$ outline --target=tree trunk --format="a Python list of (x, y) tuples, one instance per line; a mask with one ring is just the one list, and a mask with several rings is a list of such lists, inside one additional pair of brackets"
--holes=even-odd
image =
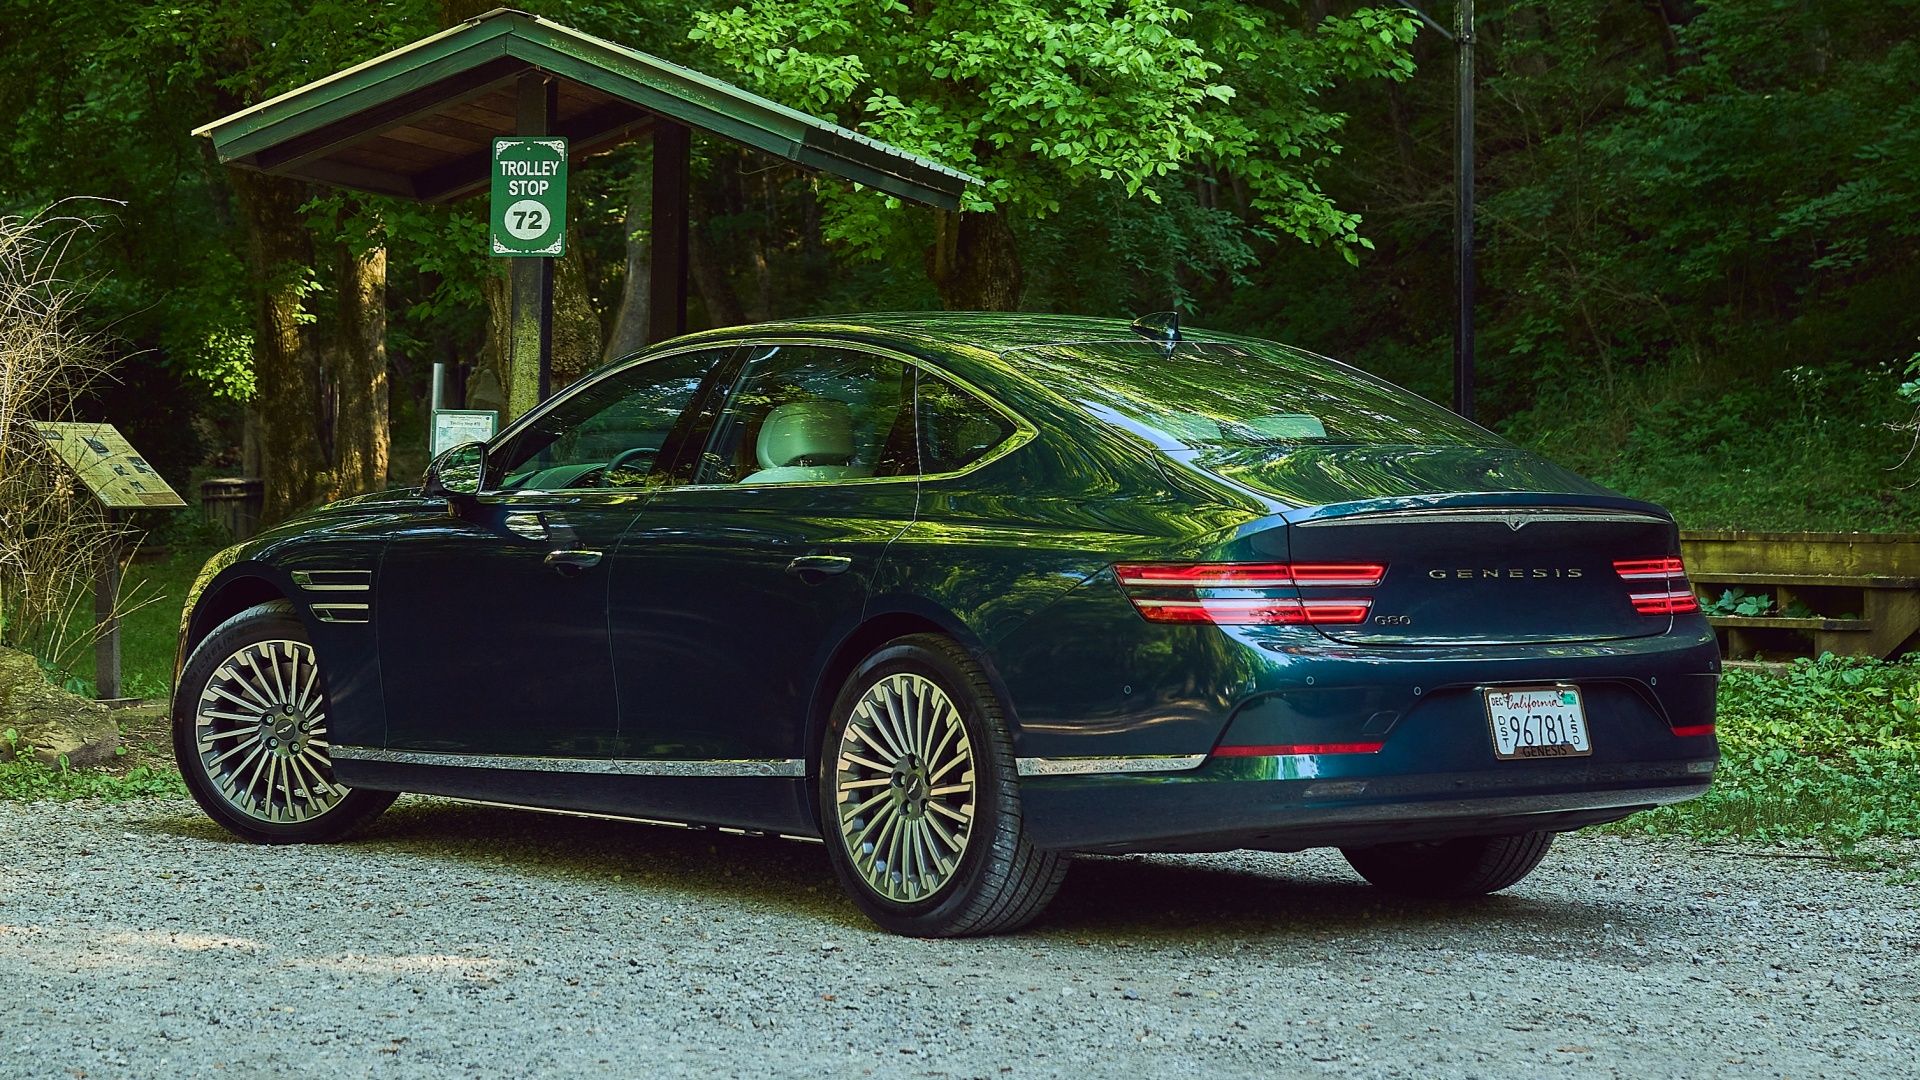
[(985, 213), (936, 212), (935, 241), (927, 255), (928, 274), (947, 310), (1018, 310), (1023, 286), (1023, 276), (1015, 237), (1002, 212)]
[(701, 225), (695, 224), (689, 230), (688, 257), (688, 273), (703, 305), (709, 328), (741, 325), (745, 320), (740, 301), (727, 272), (728, 268), (720, 262), (706, 240)]
[(234, 169), (230, 176), (244, 219), (255, 306), (254, 363), (257, 393), (253, 407), (257, 414), (264, 493), (262, 524), (275, 523), (324, 497), (331, 484), (327, 451), (333, 439), (332, 414), (324, 401), (317, 362), (303, 324), (302, 299), (305, 271), (315, 261), (312, 241), (300, 211), (308, 193), (304, 183)]
[(602, 353), (602, 325), (591, 298), (584, 246), (576, 229), (569, 239), (567, 253), (555, 266), (553, 333), (550, 390), (555, 391), (577, 380), (599, 365)]
[(650, 185), (636, 180), (631, 184), (623, 226), (626, 241), (625, 274), (622, 284), (622, 292), (602, 360), (611, 361), (638, 351), (645, 346), (648, 325), (650, 246), (650, 236), (647, 230), (651, 209)]
[(387, 254), (382, 246), (357, 255), (343, 244), (337, 253), (338, 309), (329, 373), (336, 388), (337, 416), (334, 441), (335, 483), (330, 495), (334, 498), (376, 490), (386, 486), (390, 449), (388, 364), (385, 345), (386, 323), (385, 305)]

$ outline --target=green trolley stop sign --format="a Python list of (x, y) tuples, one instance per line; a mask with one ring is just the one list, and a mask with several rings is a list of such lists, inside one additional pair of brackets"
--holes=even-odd
[(566, 137), (496, 137), (492, 143), (491, 197), (489, 239), (490, 254), (500, 257), (559, 257), (564, 255), (568, 145)]

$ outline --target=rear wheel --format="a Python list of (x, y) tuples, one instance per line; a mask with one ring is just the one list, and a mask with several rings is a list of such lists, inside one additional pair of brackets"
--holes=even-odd
[(1385, 844), (1341, 849), (1351, 866), (1370, 883), (1398, 894), (1426, 898), (1459, 898), (1493, 893), (1519, 882), (1541, 862), (1553, 840), (1552, 832), (1530, 832), (1513, 835)]
[(949, 937), (1011, 931), (1034, 919), (1057, 891), (1068, 865), (1064, 854), (1033, 848), (1025, 833), (1011, 742), (999, 704), (983, 672), (957, 643), (936, 635), (917, 635), (896, 640), (866, 659), (850, 677), (833, 708), (820, 755), (818, 795), (827, 848), (842, 883), (863, 911), (886, 930), (914, 936)]
[(323, 842), (340, 838), (393, 803), (396, 793), (350, 789), (334, 780), (331, 767), (326, 683), (303, 625), (285, 602), (258, 605), (227, 620), (197, 645), (184, 668), (174, 699), (173, 737), (176, 760), (191, 795), (215, 821), (242, 838), (265, 843)]

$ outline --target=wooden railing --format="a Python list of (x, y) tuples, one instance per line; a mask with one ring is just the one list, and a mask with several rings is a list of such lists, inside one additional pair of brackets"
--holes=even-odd
[(1709, 614), (1709, 620), (1721, 634), (1723, 652), (1731, 658), (1822, 653), (1888, 657), (1920, 646), (1920, 534), (1814, 533), (1768, 533), (1732, 531), (1682, 531), (1681, 545), (1690, 580), (1705, 604), (1731, 589), (1770, 600), (1766, 615)]

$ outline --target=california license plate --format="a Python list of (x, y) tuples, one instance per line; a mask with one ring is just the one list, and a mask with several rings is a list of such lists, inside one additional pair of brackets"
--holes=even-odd
[(1593, 753), (1579, 689), (1569, 685), (1483, 690), (1491, 729), (1495, 754), (1501, 760), (1583, 756)]

